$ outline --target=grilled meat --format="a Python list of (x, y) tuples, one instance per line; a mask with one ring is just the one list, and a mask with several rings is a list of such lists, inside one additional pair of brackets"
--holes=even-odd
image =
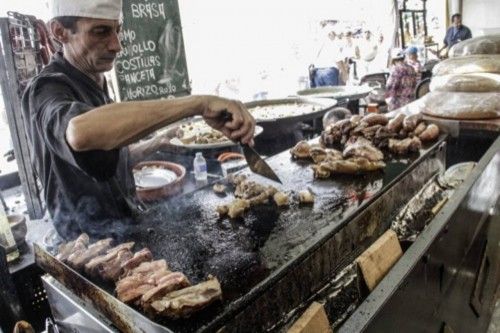
[(197, 311), (222, 298), (222, 293), (219, 281), (215, 277), (209, 280), (193, 286), (168, 293), (162, 298), (151, 303), (151, 307), (157, 314), (176, 319), (189, 317), (193, 312)]
[(229, 211), (229, 206), (227, 205), (220, 205), (216, 207), (216, 210), (219, 215), (220, 219), (221, 218), (227, 215)]
[(363, 157), (371, 161), (380, 161), (384, 158), (383, 154), (380, 150), (373, 146), (373, 144), (368, 140), (364, 138), (360, 137), (356, 138), (354, 137), (350, 139), (343, 152), (343, 156), (346, 158), (351, 157)]
[(60, 245), (58, 249), (58, 253), (56, 256), (57, 259), (63, 262), (66, 262), (71, 254), (78, 251), (82, 251), (86, 249), (89, 243), (89, 237), (86, 233), (82, 233), (77, 239)]
[(321, 179), (325, 179), (330, 177), (331, 173), (328, 169), (324, 168), (325, 162), (319, 164), (313, 165), (311, 167), (313, 170), (314, 174), (314, 178)]
[(121, 244), (107, 251), (106, 255), (97, 256), (85, 264), (85, 272), (89, 275), (95, 278), (99, 277), (105, 280), (112, 281), (116, 281), (123, 272), (122, 264), (133, 257), (133, 253), (129, 250), (134, 246), (135, 242), (130, 242)]
[(438, 126), (434, 124), (429, 124), (424, 131), (418, 135), (419, 139), (422, 141), (431, 141), (436, 139), (439, 135), (439, 128)]
[(289, 203), (289, 199), (287, 195), (283, 192), (276, 192), (273, 196), (273, 198), (275, 202), (278, 207), (285, 206), (287, 206)]
[(226, 186), (223, 184), (214, 184), (213, 187), (213, 191), (217, 194), (224, 194), (226, 189)]
[(413, 136), (419, 136), (427, 127), (426, 123), (424, 122), (420, 122), (412, 133)]
[(81, 271), (84, 267), (85, 264), (95, 257), (99, 256), (105, 253), (110, 248), (112, 241), (111, 237), (106, 239), (100, 240), (88, 246), (88, 248), (86, 249), (76, 251), (69, 256), (67, 260), (68, 264), (76, 270)]
[(421, 142), (419, 138), (418, 137), (415, 137), (411, 138), (407, 138), (402, 140), (394, 139), (389, 139), (389, 142), (388, 147), (390, 151), (396, 154), (401, 154), (399, 155), (405, 154), (409, 152), (417, 152), (421, 147)]
[(119, 299), (126, 303), (133, 303), (142, 297), (143, 294), (157, 286), (158, 282), (165, 276), (171, 273), (168, 269), (166, 261), (162, 259), (163, 260), (159, 260), (148, 262), (144, 262), (128, 272), (126, 276), (119, 280), (116, 284), (116, 292)]
[(152, 273), (150, 272), (166, 271), (168, 270), (168, 266), (165, 260), (164, 259), (160, 259), (160, 260), (145, 262), (142, 263), (135, 268), (131, 270), (127, 273), (128, 276), (135, 275), (148, 275)]
[(173, 291), (178, 290), (190, 286), (191, 284), (187, 278), (183, 273), (179, 272), (172, 272), (162, 278), (159, 282), (157, 286), (149, 290), (141, 296), (141, 304), (145, 309), (149, 307), (150, 303), (163, 297), (167, 294)]
[(236, 186), (247, 179), (247, 176), (243, 174), (234, 174), (232, 173), (228, 175), (228, 179), (231, 184), (235, 186)]
[(135, 253), (132, 258), (129, 259), (122, 263), (121, 267), (125, 273), (135, 268), (144, 262), (151, 261), (153, 257), (152, 258), (152, 254), (149, 249), (145, 248)]
[(299, 192), (299, 202), (302, 204), (313, 204), (314, 202), (314, 195), (308, 190), (303, 190)]
[(145, 293), (154, 288), (155, 288), (155, 284), (148, 284), (142, 281), (135, 281), (138, 283), (132, 288), (124, 289), (119, 291), (118, 289), (116, 290), (118, 299), (119, 299), (123, 302), (128, 304), (133, 303), (142, 297)]
[(390, 132), (397, 133), (400, 131), (403, 126), (403, 120), (405, 119), (405, 115), (403, 114), (398, 114), (398, 115), (389, 121), (387, 125), (387, 128)]
[(385, 115), (381, 114), (373, 113), (369, 113), (371, 114), (366, 115), (361, 121), (365, 123), (369, 126), (378, 125), (385, 125), (388, 123), (388, 119)]
[(293, 158), (300, 159), (305, 159), (310, 158), (310, 151), (311, 147), (307, 141), (302, 140), (297, 143), (290, 151), (291, 154)]
[(325, 174), (329, 173), (329, 175), (336, 174), (355, 174), (378, 170), (385, 167), (385, 163), (378, 161), (371, 161), (363, 157), (355, 157), (348, 159), (329, 162), (324, 162), (320, 164), (317, 172), (318, 178), (322, 178), (319, 172), (323, 172)]
[(403, 129), (408, 133), (414, 130), (417, 126), (422, 120), (423, 118), (422, 114), (418, 113), (419, 114), (409, 115), (411, 116), (406, 116), (403, 121)]
[(243, 215), (244, 211), (250, 208), (250, 204), (249, 200), (243, 199), (235, 199), (228, 207), (228, 216), (233, 219), (240, 217)]

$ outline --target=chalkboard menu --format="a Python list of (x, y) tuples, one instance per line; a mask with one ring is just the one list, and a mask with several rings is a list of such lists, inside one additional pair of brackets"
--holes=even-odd
[(120, 36), (123, 48), (115, 63), (115, 69), (119, 93), (121, 101), (156, 99), (190, 94), (190, 90), (178, 3), (177, 0), (123, 0), (123, 24)]

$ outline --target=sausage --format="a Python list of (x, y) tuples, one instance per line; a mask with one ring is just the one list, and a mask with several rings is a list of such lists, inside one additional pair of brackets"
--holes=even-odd
[(403, 121), (403, 128), (408, 132), (409, 132), (413, 131), (422, 120), (423, 117), (421, 113), (413, 115), (407, 116), (406, 116)]
[(425, 122), (421, 122), (415, 129), (413, 132), (413, 133), (415, 136), (419, 136), (420, 134), (424, 132), (427, 127), (427, 123), (426, 125)]
[(379, 125), (385, 125), (388, 123), (388, 119), (385, 115), (381, 114), (371, 113), (363, 118), (362, 121), (368, 124), (368, 126)]
[(389, 121), (387, 125), (387, 129), (392, 132), (396, 132), (395, 133), (399, 132), (402, 127), (403, 123), (404, 118), (405, 120), (405, 115), (403, 114), (398, 114), (397, 116)]
[(439, 133), (439, 128), (438, 126), (434, 124), (431, 124), (427, 126), (427, 128), (417, 137), (419, 137), (421, 141), (430, 141), (434, 140), (438, 137)]

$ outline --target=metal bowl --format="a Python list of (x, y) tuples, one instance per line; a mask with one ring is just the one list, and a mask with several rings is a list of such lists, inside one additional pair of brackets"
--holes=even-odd
[(138, 198), (144, 201), (152, 201), (167, 197), (175, 194), (182, 190), (183, 185), (186, 173), (186, 169), (181, 165), (175, 163), (164, 161), (148, 161), (146, 162), (142, 162), (136, 165), (133, 170), (133, 173), (136, 186), (136, 191)]
[[(274, 114), (271, 108), (270, 113), (263, 117), (255, 117), (257, 124), (264, 126), (264, 131), (266, 131), (265, 125), (268, 125), (284, 123), (290, 124), (291, 123), (297, 123), (301, 121), (314, 119), (320, 117), (322, 117), (325, 112), (336, 106), (337, 101), (333, 99), (310, 98), (296, 97), (289, 97), (291, 98), (266, 100), (244, 103), (248, 110), (252, 113), (252, 109), (259, 107), (281, 106), (285, 105), (290, 107), (288, 114), (284, 113)], [(298, 104), (304, 104), (314, 106), (315, 108), (308, 112), (298, 113), (294, 107)]]

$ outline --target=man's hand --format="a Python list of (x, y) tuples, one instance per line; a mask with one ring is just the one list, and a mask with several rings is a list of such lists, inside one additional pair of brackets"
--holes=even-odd
[[(253, 145), (253, 139), (255, 128), (255, 121), (253, 117), (242, 103), (238, 101), (221, 98), (213, 96), (207, 96), (204, 109), (201, 114), (208, 125), (220, 131), (229, 138), (234, 141), (238, 141), (244, 144)], [(227, 121), (222, 118), (222, 111), (226, 111), (230, 113), (232, 117), (232, 121)]]

